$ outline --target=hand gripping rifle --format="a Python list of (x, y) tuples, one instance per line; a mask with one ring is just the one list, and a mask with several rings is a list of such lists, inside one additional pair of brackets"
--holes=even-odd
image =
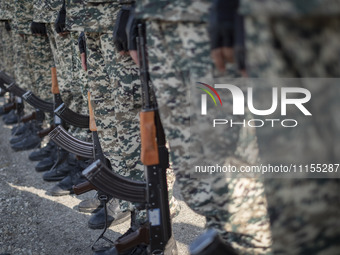
[(143, 163), (146, 167), (145, 172), (146, 182), (139, 182), (130, 180), (114, 173), (107, 168), (99, 159), (83, 171), (83, 175), (98, 189), (119, 199), (135, 202), (144, 205), (148, 212), (148, 221), (147, 225), (115, 242), (115, 249), (119, 254), (127, 251), (138, 244), (142, 243), (148, 245), (148, 254), (177, 254), (175, 250), (165, 252), (167, 244), (171, 237), (171, 228), (167, 186), (166, 177), (166, 170), (169, 166), (168, 151), (166, 147), (166, 142), (163, 129), (155, 103), (150, 102), (149, 78), (145, 47), (145, 39), (142, 25), (139, 25), (138, 29), (139, 33), (138, 48), (140, 63), (140, 73), (142, 84), (144, 108), (140, 115), (142, 148), (141, 158)]

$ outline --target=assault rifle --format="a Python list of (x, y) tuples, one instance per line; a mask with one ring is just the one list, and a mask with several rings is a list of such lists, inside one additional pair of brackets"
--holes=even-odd
[[(140, 74), (142, 82), (143, 100), (144, 107), (140, 115), (142, 148), (141, 159), (146, 168), (145, 170), (146, 182), (133, 181), (112, 172), (99, 160), (96, 161), (83, 171), (83, 175), (99, 190), (116, 198), (141, 204), (148, 212), (148, 221), (147, 225), (132, 233), (116, 241), (111, 254), (126, 252), (138, 244), (144, 244), (148, 245), (148, 254), (177, 254), (176, 244), (171, 237), (171, 228), (167, 186), (166, 177), (166, 170), (169, 166), (169, 157), (163, 128), (159, 116), (156, 103), (150, 101), (149, 78), (145, 47), (145, 39), (142, 25), (139, 25), (138, 30), (139, 34), (138, 43), (138, 48), (140, 63)], [(168, 249), (169, 245), (173, 247)]]

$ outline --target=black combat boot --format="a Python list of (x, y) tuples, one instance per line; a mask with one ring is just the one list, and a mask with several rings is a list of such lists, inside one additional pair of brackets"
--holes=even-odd
[(35, 169), (37, 172), (41, 172), (50, 170), (53, 166), (59, 164), (57, 163), (65, 161), (68, 154), (68, 152), (61, 148), (57, 146), (54, 146), (51, 151), (50, 155), (47, 157), (43, 159), (36, 165)]
[(73, 186), (82, 183), (86, 181), (86, 178), (82, 175), (82, 171), (93, 161), (86, 160), (88, 161), (78, 160), (77, 159), (76, 164), (69, 174), (50, 190), (51, 195), (54, 196), (60, 196), (72, 194), (74, 193), (73, 188)]
[(212, 229), (208, 229), (206, 232), (201, 235), (196, 239), (194, 241), (190, 246), (190, 254), (193, 255), (208, 255), (212, 254), (217, 255), (237, 255), (236, 251), (232, 247), (232, 246), (226, 243), (217, 232), (217, 231)]
[(86, 199), (82, 201), (78, 204), (78, 210), (79, 212), (90, 213), (95, 213), (101, 209), (102, 207), (103, 209), (103, 204), (101, 203), (97, 197), (92, 197), (94, 198)]
[(56, 166), (45, 173), (44, 172), (43, 179), (46, 181), (60, 181), (62, 180), (69, 175), (70, 172), (76, 167), (77, 163), (77, 159), (76, 159), (74, 154), (69, 153), (66, 160), (57, 165)]
[(53, 151), (55, 151), (55, 147), (56, 147), (55, 143), (51, 140), (50, 140), (45, 147), (42, 148), (38, 150), (34, 151), (31, 154), (30, 152), (29, 159), (32, 161), (39, 161), (44, 159), (45, 158), (50, 156)]
[[(117, 225), (122, 223), (129, 219), (130, 217), (131, 211), (123, 212), (120, 209), (118, 200), (112, 199), (107, 203), (107, 210), (108, 214), (107, 217), (107, 221), (108, 227), (111, 225)], [(105, 226), (105, 212), (104, 208), (102, 208), (89, 219), (88, 224), (89, 228), (94, 229), (103, 229)]]

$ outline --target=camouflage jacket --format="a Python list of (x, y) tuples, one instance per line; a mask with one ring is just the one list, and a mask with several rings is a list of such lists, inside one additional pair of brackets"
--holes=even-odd
[(58, 13), (62, 6), (63, 2), (63, 0), (34, 0), (33, 4), (34, 12), (33, 20), (36, 22), (47, 23), (54, 23), (57, 17)]
[(3, 20), (12, 20), (13, 18), (14, 7), (14, 3), (13, 0), (1, 0), (0, 3), (0, 19)]
[(118, 1), (110, 0), (105, 1), (101, 0), (86, 0), (86, 12), (84, 26), (84, 31), (89, 32), (99, 32), (112, 33), (115, 21), (120, 8)]
[(145, 19), (154, 19), (168, 21), (182, 21), (203, 22), (207, 22), (209, 10), (212, 1), (206, 0), (137, 0), (137, 5), (136, 12), (139, 17)]
[(338, 15), (340, 12), (340, 0), (241, 0), (241, 4), (240, 9), (241, 13), (246, 15), (259, 16), (286, 16), (296, 17), (308, 15), (328, 15)]
[(67, 0), (66, 3), (66, 29), (70, 31), (84, 31), (86, 14), (85, 1), (86, 0)]
[(33, 19), (33, 2), (30, 0), (15, 0), (15, 10), (14, 14), (16, 22), (16, 32), (22, 34), (31, 34), (30, 27), (30, 25)]

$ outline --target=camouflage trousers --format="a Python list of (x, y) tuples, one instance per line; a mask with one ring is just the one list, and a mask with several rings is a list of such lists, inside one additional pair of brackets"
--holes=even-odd
[[(69, 59), (69, 61), (72, 61), (72, 68), (71, 72), (72, 80), (72, 86), (75, 90), (73, 93), (73, 102), (70, 107), (76, 110), (75, 111), (81, 114), (88, 115), (87, 93), (88, 89), (87, 80), (87, 73), (83, 69), (81, 63), (81, 59), (79, 50), (78, 46), (78, 42), (79, 32), (70, 32), (70, 36), (72, 41), (72, 59)], [(87, 131), (88, 130), (73, 127), (68, 131), (70, 132), (79, 139), (84, 140), (91, 140), (91, 138)]]
[[(251, 75), (262, 77), (339, 77), (340, 73), (338, 56), (340, 52), (339, 17), (315, 17), (314, 16), (296, 19), (259, 17), (247, 17), (246, 21), (248, 61)], [(340, 248), (338, 241), (340, 237), (339, 222), (340, 212), (339, 179), (272, 179), (265, 181), (265, 192), (267, 197), (273, 242), (273, 251), (277, 254), (337, 254)], [(332, 104), (327, 98), (327, 92), (322, 89), (315, 100)], [(310, 129), (315, 128), (332, 134), (330, 129), (317, 121)], [(337, 111), (322, 115), (332, 123)], [(321, 140), (326, 147), (332, 146), (327, 139)], [(314, 109), (313, 115), (319, 109)], [(320, 105), (321, 110), (324, 105)], [(304, 131), (308, 133), (309, 129)]]
[(47, 36), (26, 35), (30, 38), (29, 51), (31, 63), (31, 67), (33, 74), (32, 91), (42, 99), (48, 101), (52, 101), (51, 84), (51, 67), (54, 63), (49, 41)]
[(3, 58), (1, 59), (2, 65), (2, 69), (7, 73), (12, 76), (14, 76), (14, 64), (13, 59), (14, 57), (13, 46), (12, 31), (7, 31), (5, 28), (5, 24), (4, 22), (0, 22), (1, 26), (0, 33), (1, 33), (1, 37), (2, 43), (1, 41), (2, 48), (2, 52)]
[(57, 72), (57, 77), (60, 93), (62, 97), (63, 101), (67, 106), (71, 106), (73, 99), (73, 95), (70, 80), (71, 80), (70, 73), (72, 70), (72, 62), (68, 62), (63, 59), (66, 58), (72, 57), (72, 50), (71, 46), (72, 42), (69, 34), (62, 36), (58, 35), (54, 28), (54, 24), (50, 23), (47, 23), (46, 26), (48, 36), (52, 53), (53, 54), (54, 62)]
[[(211, 175), (204, 178), (192, 178), (192, 169), (190, 161), (203, 156), (199, 153), (203, 148), (197, 148), (193, 153), (189, 153), (191, 145), (200, 139), (190, 134), (190, 104), (190, 91), (197, 81), (204, 82), (213, 80), (213, 72), (206, 25), (201, 23), (181, 22), (176, 23), (149, 21), (147, 25), (147, 45), (150, 75), (155, 92), (162, 121), (166, 135), (169, 140), (172, 164), (176, 177), (176, 181), (180, 189), (185, 202), (196, 212), (207, 217), (207, 227), (212, 227), (219, 231), (228, 242), (241, 254), (270, 254), (271, 238), (269, 228), (269, 220), (267, 216), (266, 200), (262, 183), (256, 179), (232, 179), (222, 175)], [(239, 153), (243, 160), (249, 160), (245, 152), (254, 146), (255, 135), (250, 133), (251, 138), (249, 144), (240, 130), (226, 134), (229, 142), (223, 144), (218, 152), (220, 156), (234, 164), (232, 160)], [(250, 158), (256, 159), (256, 145), (254, 150)], [(244, 146), (243, 150), (238, 148)]]
[(30, 43), (30, 39), (29, 36), (17, 34), (18, 33), (13, 33), (13, 39), (14, 61), (14, 65), (15, 67), (14, 72), (14, 76), (17, 84), (22, 88), (26, 90), (32, 90), (33, 78), (33, 71), (35, 70), (32, 70), (31, 58), (28, 51)]
[[(28, 50), (30, 45), (30, 37), (22, 34), (12, 33), (13, 41), (13, 51), (14, 55), (13, 59), (14, 63), (14, 77), (17, 84), (22, 88), (26, 90), (32, 90), (33, 86), (32, 87), (33, 81), (33, 72), (31, 58)], [(34, 108), (28, 104), (25, 104), (25, 110), (34, 111)]]

